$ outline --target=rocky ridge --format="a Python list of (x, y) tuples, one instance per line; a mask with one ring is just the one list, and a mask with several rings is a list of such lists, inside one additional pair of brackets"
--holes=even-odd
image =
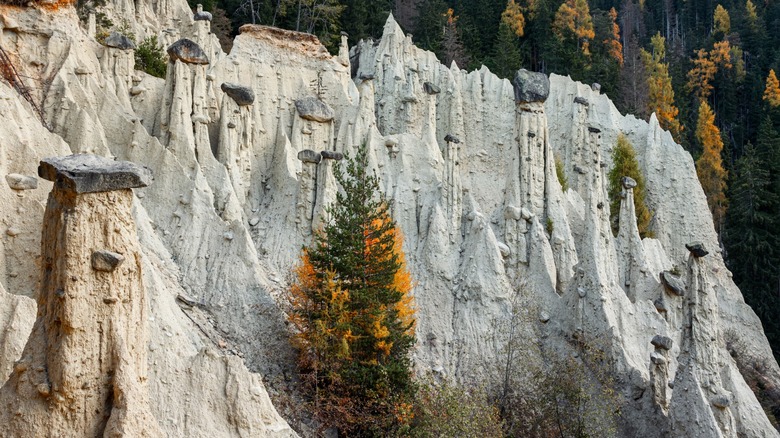
[[(44, 130), (25, 101), (0, 82), (1, 139), (0, 173), (31, 176), (41, 158), (87, 152), (149, 166), (155, 180), (123, 203), (137, 224), (120, 226), (124, 240), (138, 235), (135, 291), (147, 290), (147, 400), (131, 408), (147, 407), (161, 433), (168, 436), (294, 436), (270, 402), (266, 386), (281, 400), (294, 362), (280, 305), (290, 269), (338, 192), (331, 166), (363, 142), (403, 232), (409, 265), (417, 281), (418, 341), (414, 359), (418, 370), (464, 381), (489, 377), (505, 340), (496, 335), (496, 324), (509, 318), (513, 300), (520, 296), (533, 316), (523, 331), (531, 341), (569, 352), (572, 339), (603, 339), (627, 405), (621, 434), (636, 436), (778, 436), (725, 348), (725, 335), (735, 336), (753, 356), (769, 362), (768, 380), (780, 384), (779, 371), (757, 321), (724, 267), (709, 212), (690, 157), (652, 118), (649, 123), (619, 113), (599, 90), (553, 74), (550, 78), (521, 74), (514, 85), (483, 69), (471, 72), (441, 65), (432, 53), (417, 49), (391, 17), (380, 42), (367, 41), (348, 49), (344, 37), (339, 55), (333, 57), (311, 36), (260, 26), (243, 26), (230, 54), (219, 51), (206, 19), (195, 19), (182, 2), (118, 4), (110, 5), (113, 12), (160, 9), (155, 17), (135, 13), (131, 26), (145, 32), (159, 31), (163, 41), (175, 47), (163, 81), (133, 69), (131, 50), (100, 46), (79, 24), (72, 10), (3, 9), (2, 45), (31, 77), (46, 77), (45, 116), (54, 133)], [(44, 196), (52, 185), (42, 180), (36, 189), (0, 188), (5, 230), (0, 256), (0, 334), (0, 371), (12, 370), (35, 320), (33, 299), (44, 299), (40, 264), (52, 240), (42, 234)], [(632, 186), (625, 184), (618, 237), (611, 235), (606, 180), (612, 148), (621, 131), (633, 142), (646, 177), (656, 239), (640, 239), (633, 220)], [(563, 191), (555, 174), (554, 156), (562, 159), (571, 189)], [(701, 258), (690, 255), (684, 244), (699, 241), (711, 254)], [(19, 386), (12, 375), (2, 393)], [(684, 271), (670, 282), (665, 271)], [(87, 251), (82, 246), (57, 251)], [(137, 355), (135, 371), (144, 369)]]

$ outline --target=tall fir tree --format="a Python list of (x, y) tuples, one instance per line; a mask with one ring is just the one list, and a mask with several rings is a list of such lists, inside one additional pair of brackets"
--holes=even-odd
[(395, 414), (411, 401), (414, 391), (409, 353), (414, 343), (414, 313), (411, 292), (413, 282), (406, 267), (401, 245), (400, 232), (391, 217), (388, 204), (379, 191), (378, 178), (368, 172), (367, 147), (362, 145), (353, 159), (347, 159), (345, 170), (340, 165), (335, 168), (335, 177), (344, 190), (337, 194), (336, 204), (328, 210), (331, 220), (316, 236), (314, 243), (303, 251), (301, 266), (296, 271), (296, 280), (290, 290), (291, 320), (298, 331), (296, 341), (301, 353), (300, 365), (304, 381), (315, 401), (315, 413), (326, 426), (338, 428), (341, 433), (360, 436), (382, 436), (397, 427)]

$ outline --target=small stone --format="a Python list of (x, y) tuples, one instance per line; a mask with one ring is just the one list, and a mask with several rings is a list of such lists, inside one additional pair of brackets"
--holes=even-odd
[(591, 133), (601, 133), (601, 130), (599, 128), (593, 127), (588, 127), (588, 131)]
[(253, 227), (257, 225), (259, 223), (260, 219), (261, 218), (256, 217), (252, 217), (249, 221), (249, 225)]
[(549, 322), (550, 318), (550, 315), (545, 311), (541, 311), (539, 315), (539, 318), (540, 322), (545, 323)]
[(226, 240), (231, 241), (234, 239), (234, 236), (232, 232), (228, 231), (223, 234), (223, 238)]
[(731, 400), (729, 396), (725, 395), (720, 395), (713, 397), (711, 400), (712, 405), (720, 409), (725, 409), (730, 406), (731, 402)]
[(574, 98), (574, 103), (576, 103), (587, 107), (589, 104), (588, 100), (583, 97), (579, 96), (578, 96)]
[(510, 205), (511, 206), (506, 206), (504, 210), (504, 218), (507, 219), (520, 220), (522, 217), (522, 209), (517, 207), (512, 206)]
[(423, 86), (423, 90), (429, 95), (435, 95), (440, 93), (441, 92), (441, 88), (434, 84), (430, 82), (424, 82)]
[(508, 257), (510, 254), (510, 248), (505, 244), (501, 242), (497, 242), (497, 244), (499, 251), (504, 258)]
[(656, 352), (652, 352), (650, 357), (653, 364), (660, 365), (666, 364), (667, 360), (664, 356)]
[(13, 173), (11, 174), (7, 174), (5, 178), (10, 188), (16, 190), (27, 190), (36, 189), (38, 185), (38, 181), (36, 177), (32, 176), (27, 176)]
[(675, 295), (679, 296), (683, 296), (685, 292), (685, 284), (679, 278), (674, 275), (669, 271), (663, 271), (660, 275), (660, 279), (666, 290)]
[(651, 339), (651, 344), (657, 348), (665, 350), (670, 350), (673, 345), (672, 339), (666, 336), (660, 335), (656, 335)]
[(516, 73), (512, 82), (514, 87), (515, 99), (516, 103), (543, 102), (549, 97), (550, 84), (549, 78), (543, 73), (533, 72), (523, 69), (519, 69)]
[(92, 253), (91, 260), (92, 268), (98, 271), (107, 272), (113, 272), (118, 266), (122, 264), (125, 259), (125, 257), (121, 254), (105, 250), (100, 250)]
[(89, 70), (83, 67), (76, 67), (74, 70), (74, 72), (78, 75), (87, 75), (91, 72)]
[(227, 127), (230, 129), (236, 128), (236, 124), (232, 121), (227, 123)]
[(190, 297), (184, 294), (179, 293), (176, 297), (176, 300), (188, 306), (193, 307), (197, 307), (199, 303)]
[(69, 156), (44, 158), (37, 167), (39, 176), (54, 183), (57, 188), (75, 191), (77, 193), (86, 193), (101, 192), (149, 186), (152, 180), (152, 175), (149, 169), (127, 161), (116, 161), (100, 156), (89, 154), (74, 154)]
[(663, 299), (659, 298), (654, 301), (654, 305), (656, 309), (659, 313), (663, 313), (668, 311), (666, 310), (668, 310)]
[(14, 227), (10, 227), (6, 230), (6, 234), (11, 237), (14, 237), (21, 233), (20, 232), (18, 228)]
[(205, 65), (210, 62), (207, 56), (201, 47), (196, 43), (188, 39), (184, 38), (177, 41), (167, 48), (167, 52), (172, 62), (178, 60), (186, 64)]
[(295, 101), (295, 106), (300, 116), (304, 119), (319, 122), (327, 122), (332, 120), (335, 116), (334, 110), (326, 103), (315, 97), (309, 97), (299, 99)]
[(139, 85), (135, 86), (133, 86), (129, 91), (132, 96), (136, 96), (148, 90), (144, 87)]
[(124, 50), (132, 50), (136, 48), (136, 44), (126, 36), (120, 33), (114, 31), (109, 34), (109, 36), (104, 40), (104, 44), (109, 47)]
[(342, 153), (334, 151), (326, 150), (324, 150), (320, 152), (320, 153), (323, 159), (330, 159), (338, 161), (342, 160), (345, 157)]
[(232, 83), (226, 82), (221, 85), (222, 91), (230, 97), (240, 106), (247, 106), (252, 104), (255, 99), (255, 95), (252, 89), (248, 87)]
[(600, 202), (597, 204), (597, 208), (599, 209), (603, 209), (604, 205), (604, 202)]
[(601, 89), (601, 85), (598, 83), (593, 83), (591, 86), (592, 91), (599, 93)]
[(623, 176), (621, 180), (622, 186), (627, 189), (632, 189), (636, 187), (637, 185), (637, 181), (632, 178), (628, 176)]
[(529, 221), (532, 219), (533, 215), (527, 208), (523, 207), (522, 209), (521, 207), (521, 216), (523, 220)]
[(454, 136), (450, 134), (447, 134), (444, 139), (446, 143), (452, 143), (459, 144), (460, 142), (459, 138)]
[(44, 397), (48, 397), (49, 396), (51, 391), (51, 387), (46, 383), (41, 383), (36, 386), (37, 391), (40, 395)]
[(709, 254), (709, 253), (705, 248), (702, 242), (694, 242), (686, 245), (686, 247), (691, 253), (694, 257), (699, 258), (703, 257)]
[(322, 159), (322, 155), (312, 150), (308, 149), (305, 149), (300, 151), (297, 155), (298, 159), (305, 163), (309, 163), (318, 164)]
[(578, 294), (580, 298), (585, 298), (587, 294), (587, 290), (582, 287), (578, 287), (577, 290)]
[(372, 74), (368, 74), (362, 73), (359, 75), (359, 79), (362, 81), (367, 81), (372, 80), (376, 77)]
[(116, 297), (107, 297), (103, 299), (103, 302), (106, 304), (115, 304), (118, 300), (118, 298)]

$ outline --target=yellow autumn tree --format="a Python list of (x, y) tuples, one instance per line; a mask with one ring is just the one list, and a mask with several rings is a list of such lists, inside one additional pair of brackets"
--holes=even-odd
[(618, 64), (622, 67), (624, 62), (623, 53), (623, 48), (620, 37), (620, 28), (617, 22), (617, 12), (614, 7), (609, 10), (608, 15), (610, 22), (610, 30), (608, 38), (603, 41), (609, 55), (618, 62)]
[(763, 99), (773, 108), (780, 106), (780, 82), (777, 77), (773, 69), (771, 69), (767, 77), (765, 90), (763, 95)]
[(595, 37), (595, 33), (589, 7), (587, 0), (567, 0), (561, 4), (555, 15), (553, 26), (553, 31), (561, 41), (571, 34), (576, 39), (579, 49), (586, 55), (590, 55), (590, 42)]
[(728, 12), (722, 5), (718, 4), (715, 8), (713, 18), (714, 26), (714, 30), (721, 33), (725, 35), (729, 33), (730, 29), (730, 16)]
[(647, 80), (649, 92), (648, 106), (650, 111), (655, 113), (661, 127), (669, 131), (675, 140), (678, 140), (683, 128), (678, 119), (679, 110), (674, 104), (674, 92), (669, 74), (668, 63), (664, 63), (665, 53), (665, 38), (658, 33), (651, 38), (652, 54), (641, 48), (640, 55), (648, 75)]
[(758, 18), (757, 12), (756, 8), (754, 4), (751, 0), (746, 0), (745, 6), (746, 8), (746, 13), (748, 20), (751, 25), (755, 24)]
[(715, 124), (715, 117), (714, 113), (706, 101), (701, 100), (695, 135), (702, 149), (702, 154), (696, 162), (697, 174), (707, 199), (708, 205), (712, 215), (715, 228), (719, 233), (724, 220), (727, 207), (727, 199), (725, 194), (727, 173), (723, 166), (721, 154), (724, 145), (719, 130)]
[(501, 16), (501, 22), (507, 25), (517, 37), (521, 37), (524, 35), (525, 23), (525, 19), (520, 7), (514, 0), (509, 0), (506, 7)]
[(714, 44), (712, 50), (708, 51), (704, 49), (700, 49), (696, 51), (696, 57), (693, 61), (693, 67), (687, 74), (688, 79), (687, 88), (692, 91), (699, 100), (705, 100), (709, 98), (713, 89), (712, 82), (719, 69), (730, 69), (733, 67), (732, 56), (737, 56), (741, 58), (741, 51), (737, 50), (732, 50), (728, 41), (722, 41)]
[(290, 311), (289, 318), (296, 331), (295, 343), (299, 350), (299, 367), (304, 387), (314, 402), (314, 413), (324, 426), (337, 428), (340, 435), (375, 436), (391, 432), (404, 425), (397, 422), (399, 412), (407, 410), (414, 396), (414, 390), (409, 353), (414, 344), (414, 307), (411, 293), (413, 282), (404, 258), (401, 234), (391, 216), (388, 204), (381, 194), (378, 179), (368, 171), (367, 147), (362, 145), (354, 158), (346, 160), (346, 171), (341, 163), (334, 168), (334, 173), (343, 190), (337, 194), (335, 203), (329, 210), (330, 222), (316, 235), (313, 243), (303, 250), (300, 266), (295, 270), (295, 280), (289, 291)]

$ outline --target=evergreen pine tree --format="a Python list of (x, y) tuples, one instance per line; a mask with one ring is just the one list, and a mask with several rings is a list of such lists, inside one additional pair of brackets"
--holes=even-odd
[(354, 159), (347, 159), (346, 169), (336, 165), (334, 174), (344, 191), (338, 193), (335, 205), (329, 209), (331, 220), (316, 237), (312, 245), (304, 249), (301, 266), (296, 271), (297, 277), (290, 294), (292, 303), (291, 320), (299, 332), (296, 339), (301, 352), (301, 371), (316, 403), (314, 410), (322, 422), (345, 433), (363, 436), (381, 436), (395, 427), (396, 413), (413, 395), (412, 375), (409, 353), (414, 343), (414, 320), (411, 295), (412, 281), (406, 268), (401, 245), (400, 233), (390, 215), (388, 204), (380, 194), (378, 178), (367, 171), (367, 147), (360, 147)]

